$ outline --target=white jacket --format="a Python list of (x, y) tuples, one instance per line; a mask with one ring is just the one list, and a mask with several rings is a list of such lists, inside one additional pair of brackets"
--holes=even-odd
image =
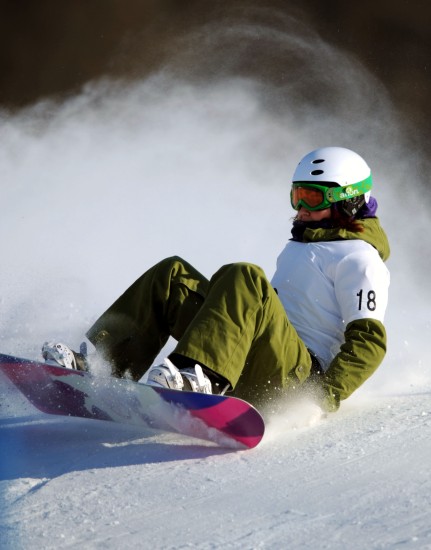
[(356, 319), (371, 318), (383, 322), (388, 300), (388, 291), (390, 279), (389, 272), (376, 249), (365, 241), (357, 239), (305, 243), (294, 241), (289, 241), (277, 260), (277, 268), (271, 282), (276, 289), (290, 321), (306, 345), (317, 357), (323, 369), (326, 370), (344, 342), (344, 332), (348, 323)]

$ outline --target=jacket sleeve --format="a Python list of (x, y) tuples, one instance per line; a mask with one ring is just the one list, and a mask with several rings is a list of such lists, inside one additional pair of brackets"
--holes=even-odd
[(323, 398), (322, 407), (329, 412), (336, 411), (340, 405), (340, 401), (346, 399), (372, 375), (381, 363), (386, 353), (386, 331), (384, 326), (379, 320), (367, 318), (352, 321), (347, 325), (345, 333), (345, 341), (341, 346), (339, 352), (332, 361), (328, 369), (323, 375), (321, 380), (323, 392)]

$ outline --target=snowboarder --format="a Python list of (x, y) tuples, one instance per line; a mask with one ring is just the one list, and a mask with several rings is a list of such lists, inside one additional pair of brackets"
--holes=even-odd
[[(377, 202), (370, 194), (372, 183), (371, 171), (364, 159), (351, 150), (339, 147), (324, 147), (312, 151), (301, 160), (294, 172), (291, 191), (291, 203), (297, 214), (293, 223), (292, 236), (278, 258), (276, 271), (270, 283), (259, 266), (247, 263), (224, 265), (209, 281), (191, 265), (177, 256), (165, 259), (148, 270), (118, 298), (88, 331), (87, 336), (104, 359), (111, 363), (113, 375), (139, 380), (148, 369), (148, 383), (176, 389), (220, 394), (228, 389), (236, 396), (258, 405), (300, 387), (311, 387), (324, 411), (335, 411), (379, 366), (386, 354), (386, 332), (383, 322), (388, 299), (389, 273), (384, 263), (390, 254), (388, 240), (376, 216)], [(87, 369), (85, 358), (61, 344), (46, 343), (43, 348), (44, 357), (69, 367)], [(151, 366), (170, 336), (177, 340), (176, 348), (162, 364)]]

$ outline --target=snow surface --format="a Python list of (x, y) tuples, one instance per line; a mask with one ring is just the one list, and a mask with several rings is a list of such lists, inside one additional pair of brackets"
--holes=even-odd
[[(318, 145), (343, 145), (359, 151), (372, 165), (380, 216), (392, 243), (392, 286), (387, 318), (389, 345), (387, 357), (377, 373), (333, 415), (323, 419), (313, 403), (301, 403), (267, 412), (268, 428), (263, 443), (252, 451), (233, 451), (196, 440), (97, 421), (51, 417), (38, 413), (4, 380), (0, 380), (0, 492), (0, 549), (54, 548), (329, 548), (344, 549), (431, 548), (431, 379), (429, 367), (429, 260), (418, 237), (429, 233), (429, 192), (421, 188), (420, 159), (410, 147), (384, 90), (354, 60), (317, 41), (303, 44), (294, 36), (278, 32), (276, 39), (305, 49), (300, 74), (291, 73), (285, 89), (273, 89), (245, 79), (193, 82), (171, 77), (168, 70), (131, 86), (107, 81), (92, 85), (63, 103), (46, 102), (12, 115), (3, 112), (0, 127), (1, 204), (0, 351), (37, 359), (44, 339), (55, 339), (76, 347), (95, 318), (138, 276), (160, 258), (175, 254), (185, 257), (209, 277), (222, 263), (245, 260), (260, 264), (271, 277), (277, 255), (289, 237), (292, 214), (289, 203), (289, 179), (299, 158)], [(327, 97), (317, 104), (298, 99), (294, 84), (306, 73), (307, 63), (314, 72), (314, 86), (333, 87), (336, 109)], [(406, 181), (416, 192), (405, 194)]]

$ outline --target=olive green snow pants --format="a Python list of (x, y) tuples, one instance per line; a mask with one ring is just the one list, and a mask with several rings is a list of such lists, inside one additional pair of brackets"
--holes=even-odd
[(254, 402), (262, 402), (272, 394), (302, 383), (310, 375), (311, 359), (306, 347), (289, 321), (280, 300), (260, 268), (252, 264), (238, 263), (223, 266), (209, 281), (189, 264), (178, 257), (171, 257), (160, 262), (143, 274), (96, 322), (87, 333), (89, 339), (103, 356), (112, 363), (114, 375), (123, 376), (127, 371), (136, 381), (141, 378), (171, 336), (178, 341), (174, 352), (196, 360), (229, 381), (236, 395)]

